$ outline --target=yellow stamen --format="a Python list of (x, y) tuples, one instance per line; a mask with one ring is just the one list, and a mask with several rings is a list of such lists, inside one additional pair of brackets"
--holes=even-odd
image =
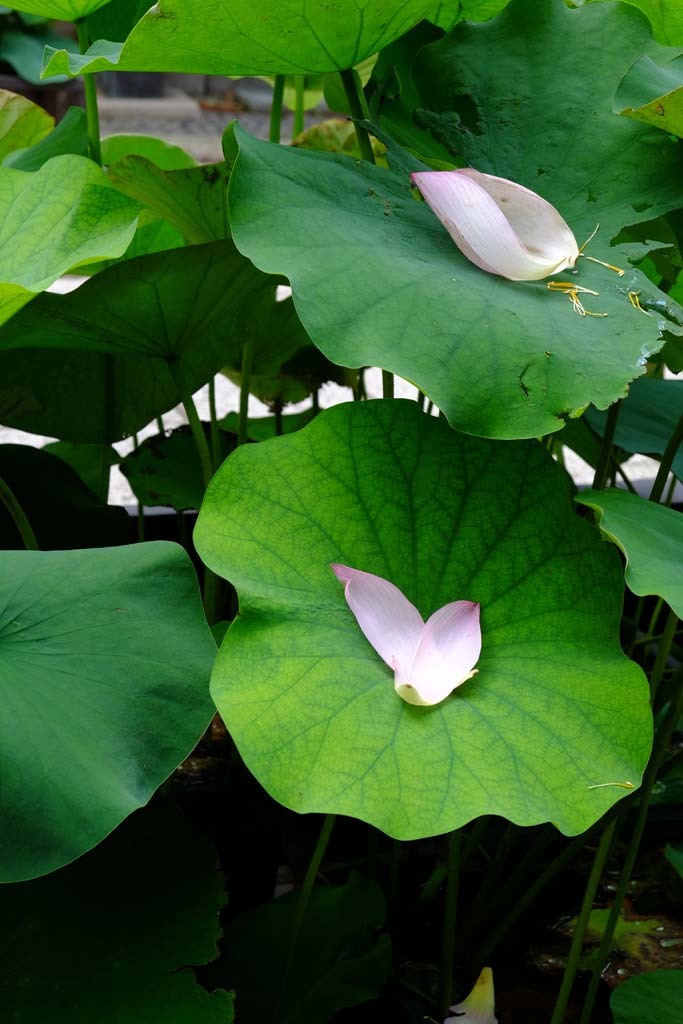
[(632, 790), (635, 788), (634, 784), (629, 781), (624, 782), (606, 783), (588, 786), (588, 790), (592, 790), (600, 788), (614, 787), (623, 788), (628, 790)]
[(622, 269), (616, 266), (591, 256), (586, 256), (585, 253), (580, 253), (580, 255), (589, 260), (598, 263), (606, 268), (611, 270), (618, 274), (619, 277), (624, 276), (625, 271)]
[(628, 298), (631, 305), (636, 309), (648, 316), (652, 316), (652, 313), (648, 311), (643, 308), (640, 302), (639, 297), (640, 292), (634, 291), (628, 291)]
[(574, 282), (556, 281), (547, 282), (547, 288), (551, 290), (557, 290), (569, 294), (573, 292), (595, 295), (600, 295), (597, 291), (578, 285)]
[(556, 281), (547, 282), (547, 288), (551, 290), (558, 291), (568, 296), (572, 304), (573, 309), (579, 316), (607, 317), (608, 313), (596, 313), (586, 310), (579, 298), (579, 293), (595, 295), (600, 295), (595, 291), (576, 284), (572, 282)]
[(594, 257), (585, 255), (584, 250), (597, 233), (600, 227), (599, 222), (591, 235), (590, 235), (579, 249), (579, 256), (583, 256), (589, 260), (597, 263), (615, 272), (620, 276), (624, 275), (624, 270)]

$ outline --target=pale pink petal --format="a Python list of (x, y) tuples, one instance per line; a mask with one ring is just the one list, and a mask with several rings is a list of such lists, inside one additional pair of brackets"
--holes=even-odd
[(464, 1001), (449, 1008), (455, 1015), (445, 1019), (444, 1024), (497, 1024), (497, 1019), (494, 1012), (495, 1006), (495, 999), (492, 970), (484, 966), (474, 987)]
[(345, 584), (345, 598), (366, 638), (384, 661), (393, 669), (401, 669), (411, 664), (424, 626), (424, 621), (418, 611), (396, 586), (381, 577), (342, 565), (332, 563), (331, 568), (339, 580)]
[(467, 168), (453, 171), (416, 172), (411, 177), (428, 204), (466, 257), (483, 270), (513, 280), (539, 280), (574, 264), (578, 255), (578, 248), (572, 233), (557, 211), (536, 193), (514, 183)]
[(467, 601), (458, 601), (447, 604), (432, 615), (427, 622), (421, 634), (412, 665), (408, 673), (396, 674), (395, 681), (397, 692), (410, 703), (431, 706), (444, 700), (450, 693), (473, 675), (481, 650), (480, 605)]
[(567, 223), (552, 205), (535, 192), (507, 179), (483, 173), (471, 168), (465, 168), (457, 172), (477, 182), (493, 199), (529, 252), (555, 263), (555, 273), (575, 265), (579, 252), (575, 237)]

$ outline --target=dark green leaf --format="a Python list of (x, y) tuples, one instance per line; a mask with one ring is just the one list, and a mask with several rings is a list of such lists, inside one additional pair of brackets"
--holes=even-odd
[(206, 688), (215, 648), (202, 611), (194, 568), (182, 548), (171, 543), (160, 542), (94, 550), (4, 552), (0, 577), (0, 692), (5, 713), (0, 719), (0, 748), (4, 769), (1, 801), (0, 872), (3, 881), (21, 880), (53, 871), (95, 846), (133, 810), (143, 805), (199, 740), (213, 713)]
[(634, 63), (620, 84), (614, 99), (615, 112), (628, 116), (681, 137), (683, 136), (683, 57), (678, 57), (665, 66), (656, 65), (648, 56), (643, 56)]
[(225, 900), (222, 880), (215, 868), (215, 852), (172, 807), (158, 801), (130, 818), (96, 850), (46, 878), (0, 887), (0, 913), (5, 924), (0, 1013), (6, 1024), (94, 1024), (170, 1024), (229, 1024), (233, 1019), (230, 996), (225, 992), (207, 993), (195, 980), (191, 967), (213, 959), (219, 934), (218, 913)]
[(391, 949), (387, 936), (377, 937), (376, 931), (384, 924), (386, 912), (384, 897), (377, 884), (354, 872), (344, 886), (316, 887), (312, 892), (286, 986), (283, 992), (291, 935), (300, 893), (289, 893), (231, 921), (225, 932), (224, 951), (217, 972), (212, 976), (236, 990), (240, 1024), (262, 1024), (270, 1018), (274, 1001), (278, 1006), (278, 1021), (282, 1024), (326, 1024), (339, 1009), (356, 1005), (378, 996), (391, 968)]
[[(68, 442), (58, 441), (46, 444), (42, 450), (57, 456), (74, 470), (94, 494), (98, 495), (102, 484), (102, 465), (106, 466), (104, 502), (108, 498), (109, 468), (119, 463), (120, 459), (118, 454), (112, 447), (105, 445), (91, 445), (75, 444)], [(78, 546), (84, 546), (81, 542)]]
[(30, 148), (14, 152), (5, 159), (4, 165), (23, 171), (37, 171), (53, 157), (68, 154), (86, 156), (88, 152), (87, 120), (85, 111), (79, 107), (70, 107), (65, 115), (53, 131), (40, 142)]
[[(131, 539), (131, 523), (124, 508), (110, 506), (95, 496), (99, 485), (87, 486), (72, 466), (55, 454), (28, 446), (7, 444), (0, 446), (0, 477), (4, 479), (16, 496), (30, 523), (41, 549), (62, 549), (95, 547), (124, 544)], [(0, 503), (0, 549), (22, 549), (24, 545), (4, 506)]]
[(630, 978), (616, 988), (611, 997), (610, 1004), (614, 1017), (614, 1024), (679, 1024), (681, 1007), (683, 1003), (683, 970), (659, 970)]
[(50, 133), (54, 125), (54, 118), (39, 106), (22, 96), (0, 88), (0, 164), (11, 153), (18, 149), (23, 149), (34, 145)]

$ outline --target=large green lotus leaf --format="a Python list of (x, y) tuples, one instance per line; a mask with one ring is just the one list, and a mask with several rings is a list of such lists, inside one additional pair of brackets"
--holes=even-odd
[(87, 25), (90, 38), (96, 40), (101, 39), (119, 41), (124, 41), (134, 26), (152, 5), (152, 0), (111, 0), (103, 6), (98, 8), (87, 17)]
[(679, 617), (683, 617), (683, 575), (681, 571), (683, 547), (683, 514), (629, 492), (616, 489), (598, 491), (587, 489), (575, 497), (576, 502), (589, 506), (597, 512), (601, 531), (622, 550), (626, 558), (625, 579), (630, 589), (639, 596), (657, 594), (669, 603)]
[(111, 186), (101, 168), (87, 158), (65, 155), (53, 158), (33, 173), (0, 166), (0, 325), (65, 272), (87, 262), (122, 255), (134, 235), (140, 207)]
[(683, 971), (673, 969), (653, 971), (630, 978), (616, 988), (611, 997), (610, 1004), (614, 1019), (614, 1024), (679, 1024), (683, 999)]
[(664, 66), (657, 65), (647, 56), (642, 56), (630, 69), (620, 84), (614, 98), (614, 106), (615, 112), (628, 116), (683, 138), (683, 56)]
[[(642, 670), (623, 656), (617, 639), (622, 597), (621, 571), (616, 553), (600, 542), (598, 533), (573, 513), (563, 472), (536, 441), (506, 445), (455, 433), (443, 420), (423, 415), (413, 401), (374, 401), (336, 406), (293, 435), (239, 448), (221, 467), (207, 491), (193, 539), (204, 562), (238, 588), (241, 610), (221, 648), (212, 679), (212, 695), (249, 769), (275, 798), (295, 810), (343, 813), (368, 821), (399, 839), (413, 839), (451, 830), (482, 814), (499, 814), (523, 825), (552, 820), (566, 834), (584, 830), (625, 792), (614, 783), (638, 783), (650, 749), (651, 727), (647, 686)], [(483, 646), (478, 675), (435, 708), (413, 708), (395, 695), (392, 672), (363, 638), (329, 565), (338, 561), (392, 580), (426, 617), (447, 602), (463, 598), (481, 603)]]
[[(106, 445), (87, 445), (61, 441), (56, 441), (44, 445), (42, 450), (54, 455), (71, 467), (91, 491), (96, 495), (100, 496), (106, 501), (108, 496), (109, 482), (109, 469), (120, 462), (120, 456), (113, 447)], [(102, 470), (103, 464), (106, 468), (105, 479), (102, 479)]]
[(448, 36), (422, 49), (411, 66), (414, 82), (420, 97), (419, 119), (459, 155), (465, 163), (526, 185), (555, 205), (582, 243), (600, 222), (600, 230), (586, 252), (609, 259), (609, 243), (621, 228), (680, 206), (680, 155), (678, 146), (653, 128), (613, 114), (613, 96), (628, 67), (646, 50), (665, 53), (652, 42), (647, 21), (631, 7), (622, 3), (590, 4), (571, 11), (562, 0), (513, 0), (497, 18), (482, 25), (461, 24)]
[[(0, 446), (0, 476), (14, 493), (29, 521), (41, 550), (100, 547), (123, 544), (133, 539), (130, 519), (124, 508), (107, 505), (106, 499), (95, 497), (98, 489), (102, 454), (97, 465), (92, 467), (95, 484), (91, 489), (81, 478), (75, 469), (56, 454), (26, 445), (4, 444)], [(23, 549), (25, 545), (4, 504), (0, 504), (0, 549)]]
[(225, 162), (181, 169), (163, 169), (152, 162), (139, 156), (129, 156), (113, 164), (109, 170), (111, 182), (128, 196), (144, 204), (178, 228), (192, 245), (227, 238), (230, 234), (226, 196), (230, 170)]
[(351, 68), (415, 26), (434, 6), (433, 0), (338, 0), (333, 5), (325, 0), (313, 0), (295, 9), (276, 0), (262, 0), (256, 5), (246, 5), (240, 0), (225, 0), (211, 6), (209, 14), (204, 0), (161, 0), (139, 20), (123, 45), (99, 39), (84, 56), (47, 48), (44, 74), (78, 74), (108, 70), (166, 71), (227, 75), (313, 74)]
[(73, 22), (90, 14), (108, 2), (108, 0), (16, 0), (12, 0), (12, 7), (17, 10), (37, 15), (43, 18)]
[(654, 37), (659, 43), (670, 46), (678, 46), (683, 44), (683, 7), (681, 7), (680, 0), (623, 0), (637, 8), (647, 17), (651, 24)]
[[(614, 440), (616, 446), (631, 454), (640, 453), (656, 457), (662, 456), (675, 429), (683, 407), (683, 380), (675, 380), (644, 377), (634, 382), (619, 412)], [(605, 432), (606, 414), (590, 408), (584, 415), (591, 427), (601, 435)], [(683, 450), (679, 450), (672, 461), (672, 471), (683, 481)]]
[(272, 309), (276, 304), (276, 283), (255, 269), (228, 241), (173, 250), (132, 260), (107, 269), (67, 295), (46, 294), (38, 297), (0, 330), (0, 421), (15, 427), (83, 443), (109, 443), (132, 433), (177, 403), (181, 398), (168, 365), (176, 361), (191, 392), (205, 384), (250, 338), (259, 338), (264, 327), (272, 325)]
[(209, 978), (224, 987), (235, 988), (240, 1024), (262, 1024), (270, 1019), (273, 1002), (277, 998), (279, 1024), (327, 1024), (338, 1010), (374, 999), (382, 990), (391, 968), (391, 946), (388, 936), (378, 934), (386, 919), (386, 903), (378, 884), (354, 872), (344, 886), (316, 886), (311, 893), (292, 963), (288, 964), (288, 953), (299, 902), (299, 892), (293, 892), (261, 905), (231, 921), (226, 928), (221, 959), (208, 967)]
[[(229, 197), (231, 227), (236, 246), (265, 272), (285, 274), (291, 281), (297, 313), (313, 342), (334, 362), (347, 366), (378, 365), (397, 373), (421, 387), (457, 428), (476, 434), (508, 438), (537, 436), (559, 428), (565, 412), (575, 412), (591, 402), (603, 408), (622, 395), (627, 383), (640, 374), (647, 354), (664, 344), (659, 332), (676, 328), (664, 315), (683, 318), (683, 312), (639, 271), (629, 268), (623, 277), (583, 260), (577, 281), (601, 293), (586, 303), (587, 308), (610, 314), (604, 319), (576, 316), (567, 297), (547, 290), (545, 282), (511, 282), (480, 271), (462, 255), (427, 206), (412, 197), (407, 175), (332, 155), (271, 145), (237, 130), (240, 153), (231, 177)], [(659, 315), (647, 317), (628, 303), (628, 290), (639, 290), (643, 305), (654, 305)]]
[(665, 848), (665, 854), (667, 859), (676, 870), (683, 880), (683, 844), (674, 845), (668, 844)]
[(55, 119), (39, 106), (26, 98), (6, 90), (0, 89), (0, 162), (10, 153), (18, 149), (27, 148), (37, 143), (52, 131)]
[(206, 685), (216, 649), (204, 617), (193, 567), (182, 547), (166, 542), (87, 550), (2, 552), (0, 582), (0, 691), (4, 710), (0, 725), (3, 777), (1, 801), (0, 874), (2, 881), (24, 880), (57, 869), (96, 845), (131, 812), (144, 804), (198, 741), (212, 714)]
[(196, 982), (191, 967), (214, 959), (219, 935), (218, 914), (225, 900), (223, 881), (215, 867), (216, 851), (171, 807), (159, 800), (133, 815), (97, 849), (48, 877), (0, 887), (0, 916), (3, 921), (3, 983), (0, 987), (0, 1015), (7, 1024), (94, 1024), (225, 1024), (233, 1020), (228, 992), (209, 993)]

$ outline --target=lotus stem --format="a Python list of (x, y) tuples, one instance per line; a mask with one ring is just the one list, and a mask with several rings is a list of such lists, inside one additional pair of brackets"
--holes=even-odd
[[(90, 156), (93, 161), (100, 165), (102, 164), (100, 140), (99, 116), (96, 87), (96, 78), (94, 74), (85, 74), (83, 78), (86, 106), (86, 116)], [(86, 24), (84, 19), (77, 19), (75, 24), (80, 53), (84, 54), (89, 46), (89, 38)]]
[(663, 454), (658, 472), (648, 500), (659, 502), (661, 497), (674, 459), (680, 445), (683, 440), (683, 414), (682, 414)]
[(459, 889), (461, 854), (461, 834), (458, 829), (448, 835), (447, 869), (442, 928), (439, 1016), (443, 1018), (447, 1015), (452, 999), (453, 972), (454, 968), (457, 912)]
[(269, 133), (269, 141), (273, 143), (279, 143), (281, 138), (281, 128), (282, 110), (285, 79), (284, 75), (280, 74), (275, 76), (271, 106)]
[(339, 72), (341, 80), (347, 99), (351, 113), (362, 159), (374, 164), (375, 160), (370, 137), (367, 131), (360, 123), (364, 118), (363, 102), (358, 90), (356, 77), (353, 69), (347, 69)]
[(6, 508), (19, 533), (25, 548), (29, 550), (39, 550), (39, 546), (32, 528), (28, 519), (19, 501), (7, 483), (0, 476), (0, 501)]

